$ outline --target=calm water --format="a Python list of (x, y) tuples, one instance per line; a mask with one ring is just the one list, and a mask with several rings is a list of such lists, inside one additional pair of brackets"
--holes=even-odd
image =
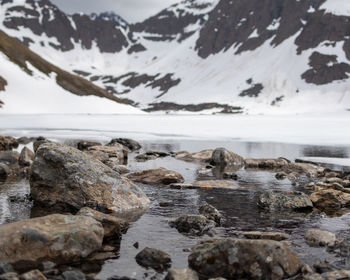
[[(336, 218), (331, 218), (319, 213), (270, 213), (260, 211), (256, 205), (258, 194), (269, 189), (298, 190), (302, 189), (308, 182), (308, 178), (302, 178), (301, 185), (293, 186), (288, 180), (280, 181), (276, 180), (273, 173), (267, 172), (238, 170), (237, 174), (239, 178), (235, 183), (235, 188), (228, 190), (213, 189), (209, 190), (175, 190), (165, 187), (156, 187), (140, 185), (152, 201), (150, 209), (139, 219), (131, 224), (130, 228), (121, 243), (119, 258), (105, 262), (98, 275), (99, 279), (107, 279), (113, 277), (129, 277), (137, 279), (162, 279), (164, 275), (140, 267), (135, 261), (136, 254), (145, 247), (151, 247), (161, 249), (167, 252), (171, 255), (173, 263), (172, 268), (183, 268), (187, 267), (188, 250), (200, 240), (209, 237), (187, 237), (178, 233), (175, 229), (169, 228), (168, 221), (186, 213), (198, 213), (198, 207), (207, 202), (215, 206), (224, 216), (224, 226), (215, 230), (215, 236), (225, 237), (229, 236), (236, 237), (239, 230), (259, 230), (280, 231), (290, 234), (291, 246), (305, 263), (313, 264), (317, 259), (326, 259), (344, 264), (345, 260), (337, 259), (322, 249), (309, 248), (304, 242), (303, 237), (306, 230), (314, 227), (324, 229), (344, 235), (350, 227), (350, 213)], [(233, 140), (229, 141), (173, 139), (145, 141), (140, 140), (144, 150), (181, 151), (185, 150), (194, 152), (210, 148), (225, 147), (245, 157), (278, 157), (282, 156), (292, 160), (302, 156), (350, 158), (350, 146), (340, 146), (336, 147), (272, 143), (260, 143), (237, 141)], [(8, 223), (30, 217), (31, 205), (27, 198), (30, 191), (28, 183), (24, 181), (8, 181), (0, 183), (0, 224)], [(198, 171), (203, 166), (182, 161), (169, 157), (141, 163), (135, 162), (134, 158), (137, 154), (130, 154), (128, 165), (132, 172), (152, 168), (165, 167), (180, 172), (184, 177), (186, 182), (192, 182), (199, 178)], [(47, 136), (54, 140), (71, 144), (75, 142), (74, 136), (65, 141), (61, 136), (47, 135), (43, 129), (39, 134)], [(159, 201), (168, 201), (173, 202), (175, 206), (165, 207), (159, 207)], [(139, 242), (139, 250), (133, 246), (134, 242)], [(101, 138), (88, 137), (92, 140)], [(212, 174), (208, 176), (214, 178)]]

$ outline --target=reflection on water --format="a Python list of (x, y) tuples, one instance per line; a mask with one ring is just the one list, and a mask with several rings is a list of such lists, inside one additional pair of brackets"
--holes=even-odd
[(313, 146), (307, 146), (303, 148), (303, 156), (310, 157), (323, 157), (342, 158), (348, 158), (350, 154), (349, 149), (345, 147), (333, 147)]

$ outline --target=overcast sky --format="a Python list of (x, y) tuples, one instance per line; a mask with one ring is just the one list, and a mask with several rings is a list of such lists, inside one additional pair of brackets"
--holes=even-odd
[(95, 12), (97, 13), (107, 11), (113, 11), (117, 14), (124, 18), (127, 22), (134, 22), (141, 21), (152, 15), (156, 14), (158, 12), (174, 3), (180, 2), (180, 0), (52, 0), (52, 2), (64, 11), (69, 13), (80, 12), (90, 13)]

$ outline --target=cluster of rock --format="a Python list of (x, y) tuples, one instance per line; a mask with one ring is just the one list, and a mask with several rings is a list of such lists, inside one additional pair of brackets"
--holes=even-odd
[[(123, 144), (130, 143), (135, 146), (134, 142), (127, 139), (118, 139), (104, 146), (97, 142), (81, 141), (74, 147), (53, 142), (43, 138), (17, 140), (10, 137), (0, 137), (0, 176), (5, 177), (15, 175), (13, 171), (25, 168), (26, 175), (29, 179), (31, 189), (30, 193), (34, 206), (45, 210), (41, 216), (0, 226), (0, 262), (6, 264), (6, 270), (0, 272), (0, 279), (42, 279), (51, 278), (52, 269), (62, 264), (69, 264), (84, 261), (102, 261), (107, 258), (116, 257), (118, 248), (112, 244), (120, 242), (122, 235), (128, 230), (128, 222), (116, 217), (124, 213), (145, 211), (149, 205), (150, 201), (143, 191), (122, 174), (122, 168), (115, 168), (124, 162), (130, 149)], [(86, 279), (83, 273), (80, 278), (70, 277), (68, 273), (79, 274), (79, 271), (67, 271), (59, 276), (62, 271), (56, 270), (55, 275), (65, 279)], [(19, 147), (19, 142), (26, 144), (34, 140), (33, 147), (35, 153), (24, 146), (20, 155), (11, 149)], [(49, 270), (42, 269), (47, 262), (51, 263)], [(26, 272), (19, 276), (17, 272)], [(115, 163), (111, 169), (111, 162)]]

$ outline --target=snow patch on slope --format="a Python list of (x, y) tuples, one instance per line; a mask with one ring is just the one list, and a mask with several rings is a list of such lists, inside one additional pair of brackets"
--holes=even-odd
[(327, 13), (331, 13), (335, 15), (342, 16), (350, 16), (350, 1), (348, 0), (327, 0), (326, 2), (321, 5), (320, 10), (324, 9)]
[(0, 111), (0, 114), (22, 114), (71, 113), (113, 114), (145, 114), (141, 111), (131, 106), (116, 103), (107, 99), (94, 96), (78, 96), (68, 92), (63, 89), (56, 84), (55, 77), (49, 77), (37, 71), (34, 67), (29, 67), (33, 72), (33, 77), (22, 71), (19, 67), (11, 62), (2, 54), (0, 54), (0, 75), (7, 79), (8, 85), (5, 92), (0, 92), (0, 98), (5, 104)]

